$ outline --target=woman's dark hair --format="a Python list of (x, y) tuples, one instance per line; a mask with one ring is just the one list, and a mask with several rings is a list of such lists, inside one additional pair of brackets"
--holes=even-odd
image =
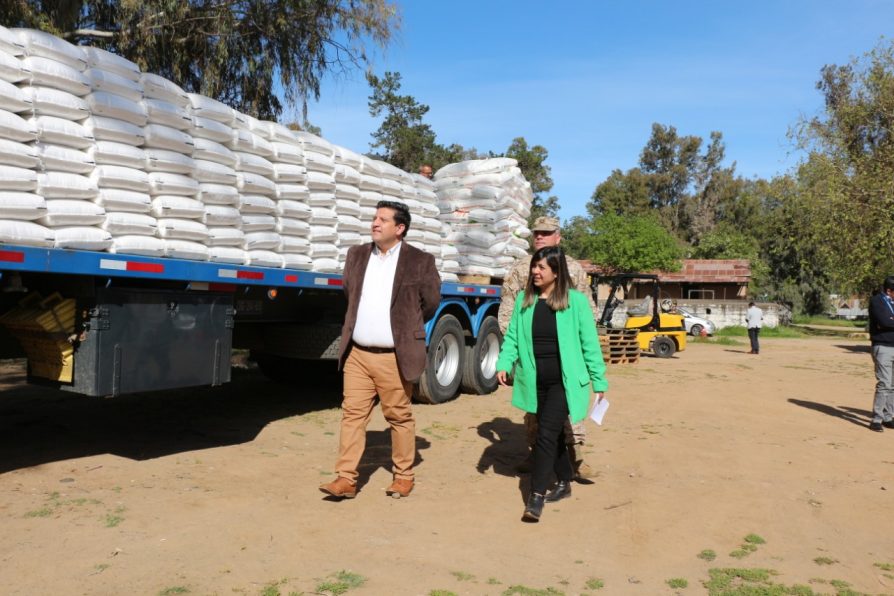
[(566, 256), (559, 246), (542, 247), (531, 258), (528, 280), (526, 285), (523, 306), (528, 307), (535, 303), (539, 290), (534, 285), (533, 276), (531, 272), (535, 264), (544, 259), (547, 265), (556, 276), (552, 293), (546, 300), (547, 305), (554, 311), (566, 310), (569, 305), (569, 290), (572, 286), (572, 281), (568, 270)]
[(396, 201), (382, 200), (377, 203), (376, 209), (387, 208), (394, 211), (394, 220), (397, 225), (403, 224), (405, 227), (404, 233), (400, 235), (402, 240), (410, 229), (411, 217), (408, 206), (406, 204)]

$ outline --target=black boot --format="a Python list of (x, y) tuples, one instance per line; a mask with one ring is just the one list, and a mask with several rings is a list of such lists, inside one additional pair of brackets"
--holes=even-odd
[(544, 495), (532, 492), (529, 497), (523, 514), (522, 521), (534, 523), (539, 521), (544, 505)]
[(571, 496), (571, 483), (567, 481), (558, 481), (555, 488), (547, 493), (545, 497), (545, 502), (549, 502), (552, 503)]

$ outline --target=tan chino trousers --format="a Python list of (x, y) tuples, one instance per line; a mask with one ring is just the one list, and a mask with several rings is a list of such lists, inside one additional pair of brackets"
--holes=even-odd
[(413, 385), (401, 378), (394, 353), (373, 353), (352, 347), (344, 366), (344, 388), (342, 408), (343, 412), (340, 431), (339, 457), (335, 467), (337, 475), (356, 483), (358, 475), (358, 467), (366, 445), (366, 429), (372, 414), (376, 395), (378, 395), (384, 417), (391, 427), (393, 474), (396, 479), (413, 479), (414, 475), (412, 467), (415, 459), (415, 425), (411, 405)]

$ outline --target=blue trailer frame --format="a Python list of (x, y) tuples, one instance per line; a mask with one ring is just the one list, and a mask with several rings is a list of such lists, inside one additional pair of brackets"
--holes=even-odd
[[(78, 276), (110, 281), (135, 280), (150, 285), (154, 282), (181, 282), (185, 291), (250, 291), (265, 288), (279, 291), (294, 290), (341, 291), (342, 275), (298, 270), (248, 266), (90, 251), (32, 247), (15, 245), (0, 245), (0, 279), (12, 272), (53, 276)], [(429, 368), (420, 383), (431, 385), (419, 391), (425, 401), (438, 402), (452, 397), (461, 385), (466, 391), (491, 392), (496, 386), (493, 368), (495, 358), (493, 337), (501, 289), (499, 285), (445, 282), (441, 286), (442, 299), (435, 317), (426, 324), (426, 344), (429, 348)], [(490, 351), (482, 351), (482, 341), (490, 346)], [(483, 327), (488, 338), (480, 337)]]

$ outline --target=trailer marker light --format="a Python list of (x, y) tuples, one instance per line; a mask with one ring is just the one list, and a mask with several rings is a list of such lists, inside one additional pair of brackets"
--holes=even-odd
[(330, 286), (343, 286), (342, 279), (338, 278), (314, 278), (313, 285)]
[(99, 267), (102, 269), (107, 269), (119, 271), (131, 271), (147, 273), (164, 273), (164, 265), (159, 263), (149, 263), (108, 259), (100, 259)]
[(0, 261), (7, 262), (13, 262), (20, 263), (24, 262), (24, 253), (16, 251), (0, 251)]
[(285, 281), (291, 283), (297, 283), (298, 281), (298, 276), (293, 274), (286, 274), (285, 277)]
[(475, 292), (475, 288), (463, 286), (458, 286), (457, 290), (460, 292), (467, 293), (473, 293)]

